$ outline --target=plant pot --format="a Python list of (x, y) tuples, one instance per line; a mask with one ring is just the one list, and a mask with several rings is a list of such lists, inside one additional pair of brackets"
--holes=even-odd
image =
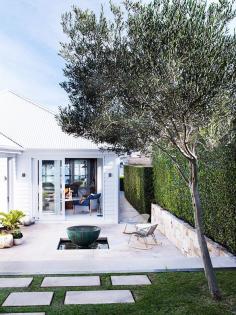
[(15, 246), (20, 245), (23, 243), (23, 237), (21, 238), (15, 238), (13, 239), (14, 245), (17, 245)]
[(28, 215), (25, 216), (25, 217), (20, 220), (21, 224), (25, 226), (29, 226), (35, 223), (35, 222), (34, 218), (33, 218)]
[(13, 246), (13, 238), (12, 234), (2, 234), (4, 235), (0, 235), (0, 249), (7, 248), (9, 248)]
[(79, 225), (81, 226), (76, 226), (68, 227), (67, 229), (67, 233), (68, 237), (71, 241), (73, 243), (79, 246), (83, 247), (87, 247), (97, 240), (99, 236), (101, 229), (100, 227), (94, 226), (87, 226)]

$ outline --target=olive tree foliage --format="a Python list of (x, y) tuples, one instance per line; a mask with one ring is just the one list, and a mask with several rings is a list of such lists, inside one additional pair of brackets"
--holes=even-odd
[(188, 154), (184, 141), (184, 136), (192, 139), (210, 123), (215, 112), (220, 112), (219, 104), (227, 97), (232, 100), (234, 77), (235, 38), (227, 33), (226, 25), (234, 16), (229, 3), (213, 4), (207, 9), (206, 3), (197, 1), (155, 1), (145, 6), (138, 2), (133, 3), (125, 1), (126, 13), (125, 17), (120, 8), (111, 6), (114, 18), (108, 22), (102, 10), (99, 19), (93, 12), (81, 10), (75, 6), (71, 12), (64, 14), (62, 23), (64, 32), (68, 35), (69, 43), (62, 44), (61, 54), (67, 62), (64, 72), (67, 80), (61, 84), (70, 97), (71, 105), (60, 111), (60, 124), (66, 132), (87, 137), (98, 143), (107, 142), (112, 149), (119, 151), (136, 150), (145, 150), (161, 140), (167, 140), (180, 146), (182, 151)]
[[(106, 143), (107, 148), (117, 151), (150, 151), (154, 145), (167, 154), (176, 166), (191, 191), (195, 218), (195, 224), (204, 264), (204, 268), (211, 294), (216, 298), (220, 296), (203, 232), (201, 203), (198, 188), (198, 158), (197, 149), (199, 145), (217, 145), (217, 140), (229, 133), (235, 113), (236, 63), (236, 35), (229, 33), (228, 24), (235, 16), (232, 1), (224, 0), (208, 4), (206, 1), (192, 0), (152, 0), (147, 5), (139, 1), (126, 0), (121, 7), (110, 4), (112, 18), (108, 21), (102, 9), (99, 17), (90, 11), (84, 11), (77, 7), (73, 7), (72, 11), (64, 14), (62, 20), (63, 30), (68, 37), (68, 42), (62, 43), (60, 55), (66, 60), (64, 72), (66, 79), (61, 85), (69, 95), (70, 105), (60, 109), (58, 121), (64, 131), (75, 136), (83, 136), (99, 144)], [(176, 157), (176, 149), (189, 163), (189, 169), (183, 168)]]

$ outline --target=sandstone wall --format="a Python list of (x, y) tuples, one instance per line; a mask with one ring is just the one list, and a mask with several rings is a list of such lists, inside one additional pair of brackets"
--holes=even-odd
[[(181, 252), (188, 256), (200, 256), (200, 251), (198, 243), (197, 236), (195, 229), (187, 223), (176, 217), (166, 210), (165, 210), (156, 204), (152, 204), (151, 217), (151, 223), (158, 223), (158, 230), (168, 238), (177, 248), (181, 250)], [(209, 251), (212, 256), (234, 256), (228, 252), (225, 248), (218, 244), (207, 238), (206, 237)]]

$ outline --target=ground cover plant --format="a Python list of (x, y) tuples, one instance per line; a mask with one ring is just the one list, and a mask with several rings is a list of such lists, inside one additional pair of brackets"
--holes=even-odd
[[(135, 314), (137, 315), (156, 314), (207, 315), (224, 315), (235, 314), (236, 310), (236, 271), (218, 271), (217, 275), (222, 293), (222, 301), (218, 301), (212, 300), (208, 292), (207, 285), (205, 281), (203, 272), (179, 272), (149, 273), (148, 275), (153, 285), (148, 286), (111, 286), (110, 275), (101, 275), (101, 287), (89, 287), (45, 288), (39, 288), (44, 276), (35, 276), (33, 281), (29, 288), (19, 289), (0, 289), (0, 304), (4, 303), (3, 302), (10, 292), (29, 291), (55, 291), (53, 300), (50, 306), (27, 307), (0, 307), (0, 313), (13, 312), (36, 312), (44, 311), (48, 315), (57, 315), (61, 314), (66, 315), (95, 315), (93, 314), (104, 315), (120, 314), (125, 315)], [(106, 290), (119, 289), (130, 289), (135, 299), (135, 304), (85, 305), (63, 305), (66, 290), (98, 290), (100, 289)]]

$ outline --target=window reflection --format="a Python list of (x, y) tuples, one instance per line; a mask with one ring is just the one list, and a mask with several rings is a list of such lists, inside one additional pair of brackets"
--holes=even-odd
[(59, 214), (61, 210), (61, 161), (47, 160), (43, 160), (42, 163), (42, 208), (43, 212), (48, 212), (52, 213)]
[(75, 197), (81, 197), (89, 195), (91, 193), (96, 193), (96, 159), (65, 159), (65, 188), (66, 198), (68, 193)]

